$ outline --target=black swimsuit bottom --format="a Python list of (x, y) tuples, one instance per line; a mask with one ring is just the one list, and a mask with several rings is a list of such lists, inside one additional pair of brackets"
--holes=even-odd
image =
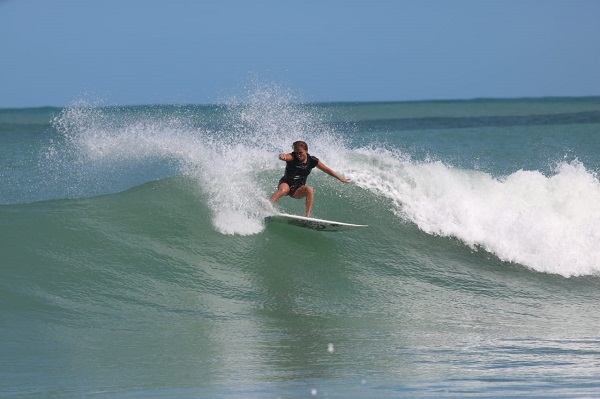
[(287, 183), (290, 188), (290, 189), (287, 195), (291, 197), (293, 197), (293, 196), (297, 189), (301, 187), (306, 184), (301, 184), (303, 183), (292, 185), (294, 184), (290, 184), (290, 182), (286, 181), (285, 177), (282, 177), (279, 182), (278, 184), (278, 188), (282, 183)]

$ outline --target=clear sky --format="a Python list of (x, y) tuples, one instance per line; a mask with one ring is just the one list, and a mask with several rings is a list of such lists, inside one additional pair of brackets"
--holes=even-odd
[(79, 98), (91, 97), (115, 105), (172, 103), (201, 104), (220, 102), (233, 95), (243, 95), (253, 76), (264, 82), (280, 85), (303, 101), (373, 101), (600, 95), (600, 0), (169, 0), (0, 0), (0, 107), (64, 106)]

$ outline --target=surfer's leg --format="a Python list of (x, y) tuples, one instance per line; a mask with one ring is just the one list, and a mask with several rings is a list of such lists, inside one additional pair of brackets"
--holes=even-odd
[(306, 217), (310, 217), (314, 200), (314, 189), (310, 186), (305, 185), (298, 188), (295, 192), (293, 197), (298, 199), (304, 197), (306, 198), (305, 202), (306, 208)]
[(290, 190), (290, 188), (288, 184), (284, 182), (283, 182), (278, 186), (278, 189), (275, 193), (274, 192), (270, 198), (270, 203), (274, 205), (280, 198), (288, 194)]

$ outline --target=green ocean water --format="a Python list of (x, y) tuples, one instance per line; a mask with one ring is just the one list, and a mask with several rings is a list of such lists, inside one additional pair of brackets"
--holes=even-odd
[[(406, 103), (297, 104), (281, 93), (254, 93), (246, 101), (216, 106), (164, 106), (108, 107), (79, 103), (67, 108), (0, 109), (0, 397), (221, 398), (592, 397), (600, 395), (599, 362), (600, 181), (600, 98), (487, 100)], [(329, 234), (264, 222), (264, 204), (284, 170), (277, 156), (299, 138), (309, 142), (309, 152), (353, 181), (345, 185), (315, 169), (308, 182), (317, 189), (313, 216), (369, 225), (365, 230)], [(285, 198), (277, 205), (281, 211), (303, 214), (303, 202)]]

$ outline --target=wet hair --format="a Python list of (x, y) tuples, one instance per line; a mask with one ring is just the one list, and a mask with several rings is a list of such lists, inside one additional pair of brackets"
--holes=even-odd
[(306, 150), (304, 151), (308, 152), (308, 146), (306, 142), (302, 141), (297, 141), (293, 143), (293, 147), (294, 151), (301, 149)]

